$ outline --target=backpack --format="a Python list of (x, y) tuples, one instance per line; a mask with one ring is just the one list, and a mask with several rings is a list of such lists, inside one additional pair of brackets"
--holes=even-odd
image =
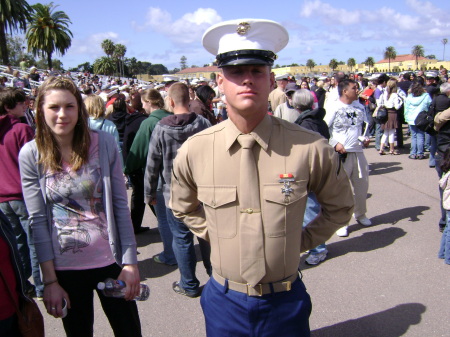
[(423, 131), (431, 135), (436, 135), (437, 133), (435, 129), (434, 128), (434, 118), (435, 112), (434, 105), (431, 105), (428, 111), (424, 110), (419, 113), (416, 118), (414, 122), (415, 125), (418, 129)]

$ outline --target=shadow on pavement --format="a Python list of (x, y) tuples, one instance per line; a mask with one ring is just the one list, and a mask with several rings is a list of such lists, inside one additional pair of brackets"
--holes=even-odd
[(138, 247), (143, 247), (153, 243), (157, 243), (161, 242), (161, 239), (158, 228), (151, 228), (151, 229), (145, 232), (136, 235), (137, 248)]
[[(392, 162), (380, 162), (370, 163), (369, 168), (369, 175), (377, 175), (386, 174), (398, 171), (403, 170), (403, 167), (401, 166), (401, 162), (394, 162), (390, 161)], [(385, 157), (387, 156), (382, 156)]]
[[(406, 233), (403, 229), (396, 227), (388, 228), (378, 231), (366, 232), (357, 237), (343, 238), (343, 240), (329, 244), (327, 246), (329, 252), (326, 259), (323, 263), (325, 263), (334, 258), (353, 252), (366, 252), (386, 247), (394, 243), (398, 239), (406, 235)], [(315, 265), (311, 266), (306, 264), (304, 261), (308, 255), (304, 254), (301, 259), (302, 269), (307, 269), (317, 266)]]
[(399, 304), (393, 308), (380, 312), (359, 318), (347, 321), (330, 326), (318, 329), (311, 332), (311, 337), (348, 337), (352, 336), (357, 337), (361, 336), (368, 337), (396, 337), (405, 335), (411, 325), (415, 325), (421, 323), (421, 315), (426, 311), (426, 307), (422, 304), (418, 303)]
[[(388, 224), (395, 224), (400, 221), (404, 219), (408, 219), (408, 221), (415, 222), (420, 221), (419, 216), (424, 214), (423, 212), (431, 208), (427, 206), (416, 206), (414, 207), (409, 207), (401, 209), (395, 210), (382, 214), (375, 216), (371, 218), (373, 225)], [(357, 227), (362, 227), (361, 225)]]
[(171, 273), (177, 269), (177, 266), (171, 266), (157, 263), (153, 261), (152, 257), (138, 262), (138, 264), (141, 280), (152, 278), (156, 278), (164, 276)]

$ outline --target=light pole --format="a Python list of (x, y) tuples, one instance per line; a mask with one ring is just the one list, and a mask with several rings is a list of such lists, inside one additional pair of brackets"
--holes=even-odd
[(445, 38), (440, 42), (442, 42), (444, 46), (443, 55), (443, 61), (445, 61), (445, 45), (447, 44), (448, 40), (449, 39)]

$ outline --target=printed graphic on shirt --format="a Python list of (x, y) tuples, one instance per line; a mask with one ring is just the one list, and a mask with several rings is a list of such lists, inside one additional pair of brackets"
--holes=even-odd
[[(64, 165), (61, 172), (47, 174), (47, 199), (52, 204), (53, 226), (53, 245), (55, 256), (55, 263), (67, 270), (70, 266), (77, 267), (84, 265), (93, 267), (99, 263), (105, 265), (105, 259), (110, 262), (112, 255), (108, 240), (107, 222), (102, 200), (103, 189), (101, 173), (98, 155), (98, 144), (90, 153), (90, 161), (77, 171), (72, 171), (69, 165)], [(76, 261), (72, 258), (76, 254)]]
[(333, 125), (334, 132), (345, 132), (352, 128), (360, 127), (364, 123), (365, 117), (365, 112), (361, 109), (351, 105), (347, 105), (349, 106), (342, 107), (336, 111), (335, 117)]

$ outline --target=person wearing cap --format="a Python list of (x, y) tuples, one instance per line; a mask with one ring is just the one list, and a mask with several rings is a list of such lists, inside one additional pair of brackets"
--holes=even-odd
[[(205, 318), (207, 336), (310, 336), (309, 317), (311, 310), (311, 301), (298, 272), (300, 253), (323, 243), (339, 228), (348, 222), (353, 210), (353, 200), (349, 182), (333, 150), (321, 136), (291, 123), (267, 114), (267, 100), (275, 80), (271, 70), (277, 52), (284, 48), (288, 41), (288, 34), (284, 27), (274, 21), (254, 19), (243, 19), (223, 22), (209, 28), (203, 36), (203, 46), (216, 57), (218, 67), (222, 69), (217, 75), (217, 82), (226, 99), (229, 119), (189, 138), (180, 148), (174, 162), (172, 177), (170, 207), (176, 217), (183, 221), (194, 234), (210, 242), (213, 275), (203, 289), (201, 303)], [(314, 192), (323, 211), (303, 230), (302, 223), (308, 192)]]
[(283, 119), (292, 123), (294, 123), (297, 118), (298, 118), (299, 114), (299, 113), (292, 105), (292, 97), (296, 90), (300, 89), (299, 88), (295, 83), (288, 83), (286, 86), (285, 90), (286, 102), (282, 104), (279, 105), (276, 109), (273, 116)]
[(105, 83), (107, 84), (102, 85), (101, 89), (101, 93), (99, 95), (104, 101), (105, 103), (108, 102), (109, 98), (108, 96), (111, 91), (111, 85), (109, 83)]
[(286, 97), (284, 91), (288, 83), (288, 74), (284, 74), (276, 77), (276, 82), (277, 86), (269, 95), (269, 102), (271, 111), (275, 111), (278, 106), (286, 102)]

